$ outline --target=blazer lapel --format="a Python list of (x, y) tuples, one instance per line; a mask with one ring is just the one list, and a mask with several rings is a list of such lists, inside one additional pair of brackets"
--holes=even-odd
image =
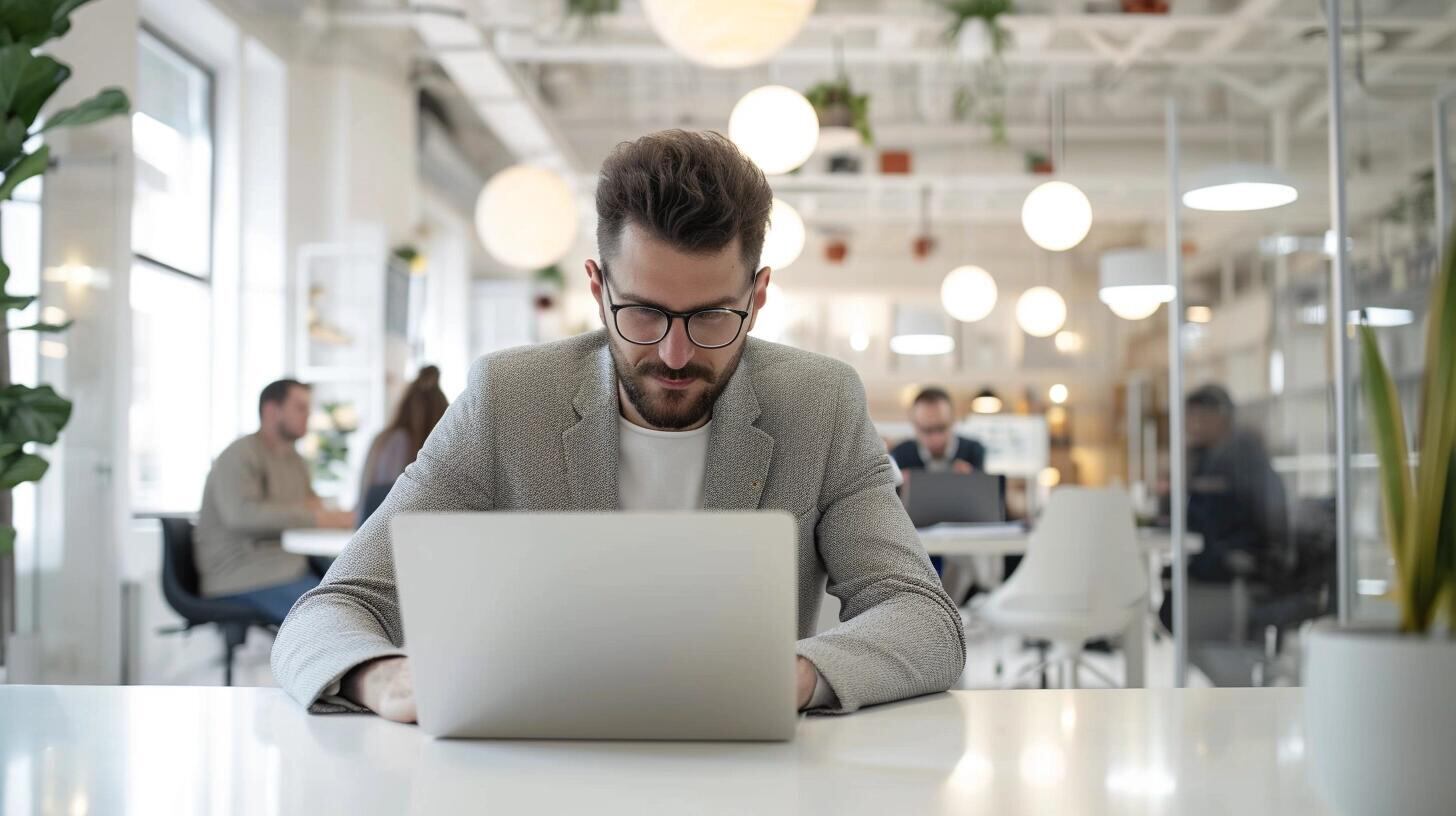
[(775, 443), (773, 437), (754, 424), (761, 414), (752, 385), (748, 357), (746, 352), (729, 383), (715, 404), (709, 436), (708, 455), (704, 477), (703, 504), (705, 510), (749, 510), (758, 508), (766, 481)]
[(579, 373), (580, 387), (572, 402), (579, 421), (562, 434), (566, 472), (572, 496), (572, 509), (584, 511), (611, 511), (620, 508), (618, 472), (620, 435), (616, 381), (609, 349), (603, 344), (596, 354), (590, 355)]

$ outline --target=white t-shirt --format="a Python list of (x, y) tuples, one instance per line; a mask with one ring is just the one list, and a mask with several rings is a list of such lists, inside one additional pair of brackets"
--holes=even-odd
[[(644, 428), (620, 417), (619, 500), (622, 511), (696, 511), (703, 507), (703, 483), (711, 422), (692, 431), (662, 431)], [(809, 709), (837, 706), (837, 699), (823, 675), (818, 673)]]
[(701, 509), (703, 504), (702, 490), (711, 422), (698, 429), (687, 431), (663, 431), (643, 428), (620, 417), (619, 497), (621, 509), (625, 511), (693, 511)]

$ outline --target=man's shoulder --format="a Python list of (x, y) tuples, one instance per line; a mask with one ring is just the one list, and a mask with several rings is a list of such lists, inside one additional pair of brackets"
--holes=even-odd
[(477, 359), (473, 367), (472, 378), (482, 376), (497, 376), (522, 371), (539, 372), (544, 365), (559, 371), (561, 366), (579, 365), (597, 353), (604, 347), (605, 339), (603, 332), (598, 330), (551, 342), (518, 346), (486, 354)]
[[(801, 385), (818, 383), (840, 386), (847, 382), (859, 383), (858, 375), (854, 368), (842, 360), (786, 345), (750, 337), (744, 356), (757, 386), (763, 383), (784, 383)], [(765, 396), (760, 389), (759, 398)]]
[(256, 433), (250, 433), (237, 438), (223, 449), (217, 456), (217, 460), (234, 460), (252, 458), (260, 453), (261, 441)]

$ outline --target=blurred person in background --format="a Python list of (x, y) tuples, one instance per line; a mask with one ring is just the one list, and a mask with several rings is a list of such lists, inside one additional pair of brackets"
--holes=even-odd
[[(1233, 601), (1230, 586), (1237, 576), (1255, 581), (1276, 570), (1288, 533), (1288, 512), (1284, 482), (1274, 470), (1259, 433), (1237, 425), (1235, 404), (1225, 387), (1209, 384), (1190, 393), (1186, 400), (1187, 488), (1187, 530), (1202, 537), (1202, 551), (1190, 556), (1188, 563), (1188, 625), (1190, 642), (1239, 640), (1240, 633), (1234, 632)], [(1171, 628), (1171, 592), (1167, 594), (1160, 614), (1165, 626)], [(1160, 484), (1165, 518), (1169, 504), (1166, 484)]]
[(271, 383), (261, 391), (259, 402), (260, 429), (233, 442), (216, 458), (207, 478), (195, 538), (195, 555), (203, 596), (242, 601), (280, 624), (298, 597), (319, 583), (306, 558), (281, 549), (281, 533), (290, 528), (353, 528), (353, 513), (327, 509), (312, 488), (308, 464), (294, 446), (306, 434), (311, 407), (311, 387), (295, 380), (285, 379)]
[(391, 422), (371, 443), (362, 474), (358, 520), (360, 527), (385, 499), (396, 480), (415, 459), (430, 433), (446, 412), (449, 402), (439, 385), (440, 371), (435, 365), (423, 367), (401, 398)]
[(912, 402), (909, 416), (915, 437), (898, 445), (891, 452), (891, 456), (900, 470), (951, 471), (961, 473), (984, 472), (986, 452), (984, 446), (978, 441), (954, 434), (955, 417), (952, 398), (943, 388), (930, 387), (921, 391)]

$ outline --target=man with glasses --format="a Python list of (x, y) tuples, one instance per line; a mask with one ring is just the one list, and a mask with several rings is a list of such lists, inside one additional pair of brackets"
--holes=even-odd
[(941, 387), (928, 387), (919, 392), (912, 403), (909, 416), (915, 438), (903, 442), (891, 451), (891, 456), (902, 471), (922, 470), (961, 473), (984, 472), (986, 452), (984, 446), (978, 441), (954, 434), (954, 410), (951, 396)]
[[(273, 674), (291, 695), (317, 712), (370, 710), (390, 719), (413, 721), (416, 711), (390, 559), (389, 519), (399, 512), (463, 510), (783, 510), (798, 520), (798, 700), (801, 708), (840, 712), (948, 688), (962, 672), (966, 653), (961, 616), (942, 589), (894, 490), (890, 463), (869, 419), (863, 388), (853, 370), (839, 361), (746, 337), (765, 302), (772, 269), (757, 267), (773, 198), (763, 174), (720, 134), (667, 131), (619, 145), (602, 167), (596, 195), (600, 260), (584, 263), (605, 329), (555, 343), (500, 352), (477, 360), (466, 395), (456, 401), (378, 511), (358, 533), (319, 588), (301, 598), (281, 630), (273, 651)], [(843, 604), (839, 626), (814, 634), (825, 583)]]

